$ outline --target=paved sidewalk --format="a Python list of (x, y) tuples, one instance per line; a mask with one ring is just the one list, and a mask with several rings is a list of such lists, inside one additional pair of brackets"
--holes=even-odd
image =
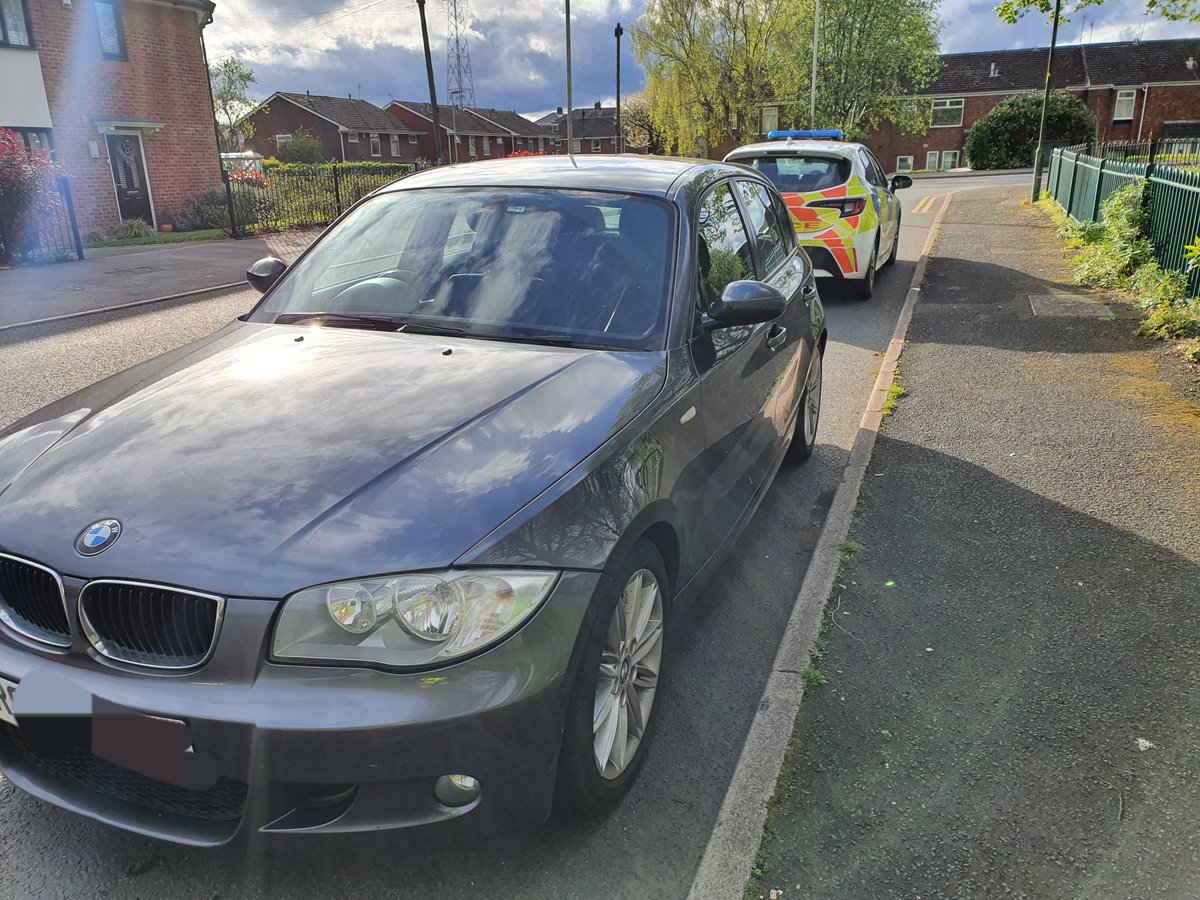
[(274, 254), (291, 262), (320, 231), (314, 230), (244, 239), (95, 249), (85, 250), (86, 260), (0, 270), (0, 327), (52, 317), (102, 309), (123, 304), (244, 282), (246, 267), (261, 257)]
[(1079, 306), (1100, 301), (1072, 287), (1060, 244), (1039, 211), (1019, 204), (1023, 188), (989, 188), (953, 198), (900, 363), (907, 396), (884, 426), (868, 473), (845, 562), (829, 607), (825, 656), (816, 664), (830, 682), (806, 692), (759, 855), (758, 895), (789, 898), (980, 897), (1200, 897), (1200, 405), (1187, 396), (1199, 386), (1163, 348), (1135, 337), (1127, 309)]

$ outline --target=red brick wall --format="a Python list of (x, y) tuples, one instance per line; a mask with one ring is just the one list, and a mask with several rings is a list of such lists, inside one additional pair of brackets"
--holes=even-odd
[[(1097, 118), (1098, 140), (1104, 141), (1149, 139), (1160, 135), (1165, 121), (1200, 118), (1200, 83), (1194, 86), (1150, 86), (1144, 120), (1142, 116), (1146, 92), (1138, 88), (1133, 117), (1129, 122), (1114, 122), (1112, 118), (1118, 88), (1096, 88), (1071, 92), (1087, 104)], [(965, 154), (961, 153), (969, 127), (1008, 95), (965, 96), (963, 126), (959, 128), (932, 128), (924, 135), (901, 135), (896, 129), (889, 127), (881, 129), (863, 142), (870, 147), (888, 172), (894, 171), (899, 155), (914, 156), (914, 169), (925, 169), (926, 152), (937, 151), (954, 150), (960, 150), (960, 165), (965, 165)]]
[[(220, 183), (220, 171), (196, 12), (133, 1), (120, 5), (128, 60), (103, 59), (93, 0), (76, 0), (69, 10), (58, 0), (28, 0), (31, 33), (40, 57), (53, 125), (53, 141), (56, 157), (68, 174), (81, 229), (113, 226), (120, 222), (105, 139), (92, 122), (96, 118), (140, 119), (165, 124), (159, 132), (143, 137), (150, 189), (158, 220), (178, 210), (189, 196)], [(89, 141), (96, 141), (99, 159), (90, 156)]]
[[(322, 158), (326, 160), (342, 160), (338, 129), (335, 125), (288, 101), (277, 99), (265, 108), (253, 114), (250, 119), (254, 127), (253, 136), (245, 142), (246, 148), (256, 151), (266, 157), (275, 157), (277, 153), (275, 135), (280, 134), (292, 134), (302, 129), (314, 135), (321, 144)], [(347, 151), (356, 146), (348, 144)]]
[[(437, 162), (437, 148), (434, 140), (433, 127), (432, 123), (423, 117), (397, 104), (390, 104), (385, 108), (388, 113), (415, 130), (427, 133), (419, 135), (416, 155), (430, 162)], [(443, 128), (442, 151), (445, 159), (449, 161), (451, 150)], [(439, 118), (449, 115), (449, 109), (439, 108)]]

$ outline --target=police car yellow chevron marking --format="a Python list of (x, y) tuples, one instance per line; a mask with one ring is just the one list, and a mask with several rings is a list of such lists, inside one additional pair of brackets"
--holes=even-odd
[[(824, 247), (829, 251), (843, 274), (852, 274), (858, 270), (858, 259), (854, 241), (857, 232), (874, 230), (879, 225), (879, 217), (870, 192), (858, 176), (854, 175), (846, 184), (824, 190), (801, 193), (783, 193), (782, 196), (792, 216), (794, 226), (802, 245)], [(862, 198), (865, 203), (861, 215), (842, 217), (840, 209), (808, 206), (809, 202), (826, 200), (853, 199)]]

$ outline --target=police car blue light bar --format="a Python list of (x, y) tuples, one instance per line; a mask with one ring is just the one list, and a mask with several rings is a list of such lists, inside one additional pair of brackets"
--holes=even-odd
[(768, 140), (804, 139), (817, 140), (829, 140), (840, 141), (844, 140), (844, 133), (839, 130), (777, 130), (767, 133)]

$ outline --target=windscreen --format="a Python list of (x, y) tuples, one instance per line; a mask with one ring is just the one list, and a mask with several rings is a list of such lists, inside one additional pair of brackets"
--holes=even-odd
[(305, 313), (390, 320), (458, 331), (467, 336), (537, 340), (630, 349), (654, 349), (663, 347), (674, 223), (672, 207), (660, 200), (632, 195), (555, 190), (489, 189), (399, 191), (373, 197), (330, 231), (283, 279), (249, 318), (252, 322), (301, 321)]
[(736, 162), (753, 167), (766, 176), (781, 193), (802, 193), (824, 190), (842, 185), (849, 179), (851, 172), (851, 162), (842, 156), (808, 155), (766, 155), (750, 158), (738, 158)]

